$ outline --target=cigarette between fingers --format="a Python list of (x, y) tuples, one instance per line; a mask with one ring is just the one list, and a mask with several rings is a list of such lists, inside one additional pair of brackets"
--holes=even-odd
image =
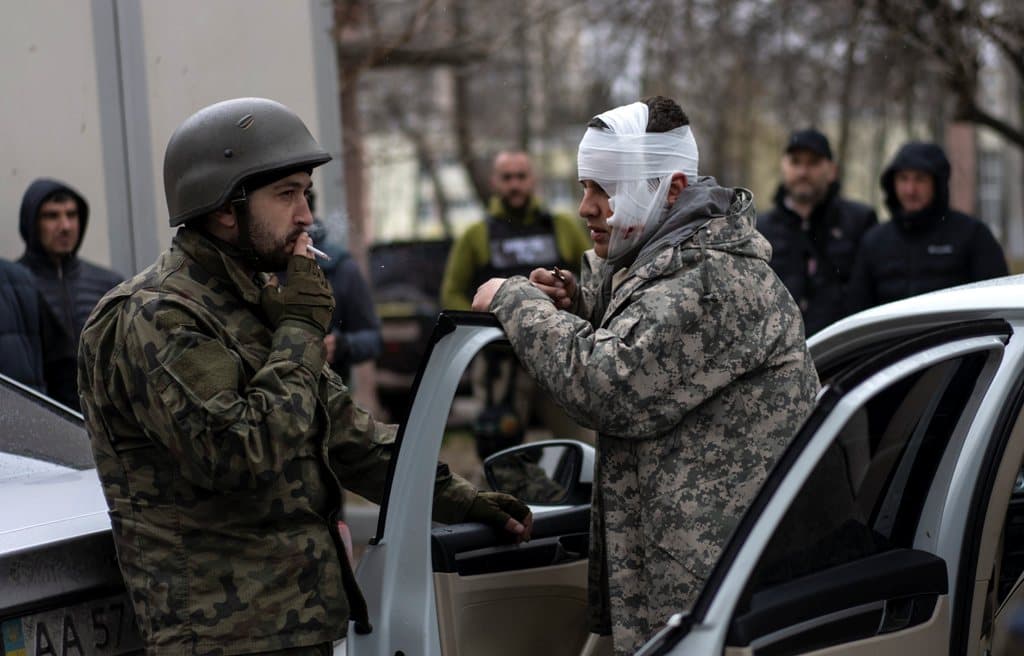
[(318, 249), (311, 245), (307, 245), (306, 248), (308, 252), (317, 257), (326, 261), (330, 261), (330, 256), (326, 253)]

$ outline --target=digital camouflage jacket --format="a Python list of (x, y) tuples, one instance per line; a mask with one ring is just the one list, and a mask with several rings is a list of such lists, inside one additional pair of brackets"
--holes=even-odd
[(749, 191), (723, 189), (706, 177), (685, 190), (668, 215), (680, 229), (658, 232), (630, 266), (614, 276), (591, 250), (585, 258), (576, 312), (558, 311), (548, 297), (521, 278), (510, 278), (498, 291), (491, 305), (528, 372), (581, 424), (599, 431), (591, 523), (590, 584), (592, 631), (613, 636), (616, 654), (632, 653), (673, 614), (691, 606), (726, 541), (780, 453), (812, 409), (819, 383), (805, 342), (800, 310), (769, 265), (770, 246), (754, 228), (754, 204)]
[[(185, 227), (155, 264), (104, 297), (87, 322), (81, 345), (79, 376), (82, 404), (109, 512), (120, 564), (149, 654), (237, 654), (324, 643), (345, 636), (350, 613), (358, 631), (367, 628), (366, 608), (336, 531), (341, 486), (379, 502), (385, 483), (396, 427), (377, 422), (355, 404), (340, 378), (324, 365), (325, 349), (317, 334), (287, 322), (275, 330), (265, 319), (259, 304), (260, 282), (208, 238)], [(436, 487), (434, 517), (439, 521), (461, 521), (476, 491), (442, 467)]]

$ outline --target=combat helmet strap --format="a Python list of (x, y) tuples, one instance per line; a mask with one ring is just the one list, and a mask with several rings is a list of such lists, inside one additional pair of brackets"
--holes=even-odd
[(238, 240), (236, 246), (242, 259), (255, 268), (259, 263), (259, 258), (252, 240), (251, 228), (252, 218), (249, 206), (249, 202), (244, 184), (239, 186), (239, 190), (230, 201), (235, 216), (238, 229)]

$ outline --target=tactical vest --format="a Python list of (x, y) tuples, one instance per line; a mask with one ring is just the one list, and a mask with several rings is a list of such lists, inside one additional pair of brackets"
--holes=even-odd
[(566, 266), (558, 252), (552, 216), (545, 212), (538, 212), (536, 221), (529, 225), (520, 224), (488, 216), (487, 222), (489, 257), (487, 264), (478, 270), (472, 290), (493, 277), (505, 278), (517, 275), (528, 276), (533, 269), (540, 267)]

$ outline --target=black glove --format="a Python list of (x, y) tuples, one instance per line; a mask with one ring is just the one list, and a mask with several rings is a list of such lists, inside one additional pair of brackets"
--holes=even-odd
[(467, 512), (465, 521), (483, 523), (504, 531), (509, 517), (516, 519), (522, 524), (530, 514), (530, 508), (511, 495), (497, 492), (479, 492)]
[(321, 338), (326, 334), (330, 326), (335, 304), (331, 290), (320, 267), (310, 258), (294, 254), (289, 261), (287, 271), (287, 284), (283, 286), (267, 286), (262, 289), (260, 303), (267, 316), (275, 327), (286, 321), (298, 321), (318, 332)]

